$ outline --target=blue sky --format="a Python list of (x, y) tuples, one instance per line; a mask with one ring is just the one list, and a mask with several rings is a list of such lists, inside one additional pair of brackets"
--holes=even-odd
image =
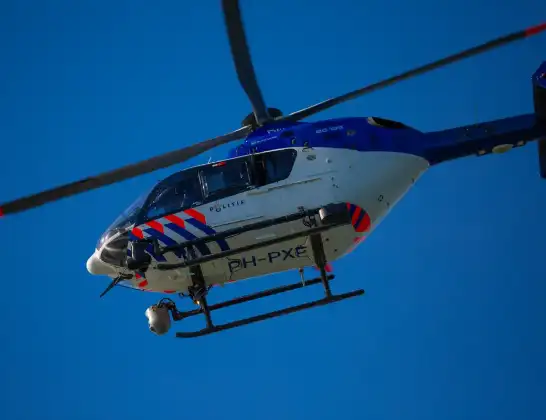
[[(535, 144), (507, 154), (452, 162), (430, 170), (361, 247), (334, 265), (338, 278), (332, 287), (338, 291), (366, 288), (366, 297), (197, 340), (151, 336), (143, 312), (157, 296), (120, 289), (99, 300), (107, 279), (89, 276), (84, 265), (103, 229), (142, 192), (176, 167), (1, 220), (2, 303), (4, 328), (1, 340), (0, 415), (2, 419), (146, 419), (159, 415), (206, 419), (484, 419), (543, 419), (546, 390), (546, 267), (543, 260), (546, 243), (546, 182), (539, 179)], [(232, 68), (219, 2), (47, 1), (5, 1), (0, 14), (2, 94), (0, 98), (0, 202), (175, 149), (234, 129), (251, 109)], [(278, 1), (241, 1), (257, 73), (267, 103), (289, 112), (506, 33), (540, 23), (546, 15), (546, 3), (529, 0), (499, 3), (492, 0), (473, 0), (471, 9), (458, 0)], [(372, 115), (398, 119), (425, 132), (532, 111), (530, 76), (545, 57), (546, 36), (541, 35), (325, 111), (312, 119)], [(224, 320), (320, 296), (320, 290), (309, 290), (292, 297), (253, 304), (217, 315)], [(297, 273), (287, 273), (232, 286), (217, 293), (216, 300), (297, 280)], [(225, 155), (225, 146), (192, 160), (189, 165)]]

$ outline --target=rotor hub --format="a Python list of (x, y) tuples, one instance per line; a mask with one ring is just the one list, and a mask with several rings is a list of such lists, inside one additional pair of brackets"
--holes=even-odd
[[(241, 125), (242, 127), (250, 125), (251, 126), (255, 129), (259, 127), (255, 114), (251, 112), (242, 120)], [(276, 108), (267, 108), (268, 113), (271, 119), (274, 119), (283, 116), (283, 115), (282, 111)]]

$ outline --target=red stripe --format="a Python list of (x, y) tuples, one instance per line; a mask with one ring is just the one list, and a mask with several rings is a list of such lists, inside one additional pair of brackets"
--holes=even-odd
[(142, 282), (138, 283), (138, 287), (143, 288), (147, 286), (148, 284), (147, 280), (143, 280)]
[(163, 292), (163, 293), (170, 294), (177, 292), (174, 290), (166, 290), (164, 291)]
[(162, 224), (156, 221), (150, 221), (145, 223), (147, 225), (153, 229), (161, 233), (164, 233), (164, 228)]
[(185, 224), (184, 220), (177, 216), (173, 214), (174, 215), (165, 216), (165, 219), (182, 228), (185, 228)]
[(206, 224), (206, 219), (204, 215), (194, 209), (188, 209), (184, 211), (184, 212), (191, 217), (199, 221), (204, 224)]
[(3, 209), (0, 207), (0, 217), (3, 217), (4, 215)]
[(142, 276), (140, 274), (136, 273), (135, 274), (135, 278), (140, 279)]
[(141, 239), (145, 238), (144, 237), (142, 230), (136, 227), (135, 226), (132, 230), (132, 234), (138, 238)]
[(370, 227), (371, 223), (371, 220), (368, 214), (366, 212), (363, 218), (355, 230), (358, 232), (363, 232), (367, 231)]
[(351, 223), (356, 229), (356, 224), (359, 218), (360, 214), (362, 210), (360, 207), (357, 207), (354, 213), (353, 214)]
[(545, 30), (546, 30), (546, 23), (542, 23), (542, 24), (537, 25), (529, 28), (525, 30), (525, 36), (530, 36), (535, 35)]

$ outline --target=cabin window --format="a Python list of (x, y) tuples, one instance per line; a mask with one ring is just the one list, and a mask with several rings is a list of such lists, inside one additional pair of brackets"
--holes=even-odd
[(257, 184), (260, 186), (278, 182), (288, 178), (293, 168), (297, 154), (296, 150), (292, 149), (284, 149), (271, 152), (263, 153), (256, 156)]
[(267, 182), (270, 183), (278, 182), (288, 178), (293, 168), (297, 153), (294, 149), (287, 149), (268, 153), (265, 161), (266, 165)]
[(246, 158), (241, 159), (236, 159), (225, 162), (219, 162), (201, 170), (200, 175), (204, 195), (207, 200), (212, 199), (219, 199), (231, 195), (237, 194), (247, 189), (252, 186), (250, 178), (249, 168)]
[(181, 171), (164, 180), (157, 186), (149, 197), (146, 218), (155, 218), (174, 213), (181, 210), (202, 204), (202, 196), (198, 177), (196, 171)]

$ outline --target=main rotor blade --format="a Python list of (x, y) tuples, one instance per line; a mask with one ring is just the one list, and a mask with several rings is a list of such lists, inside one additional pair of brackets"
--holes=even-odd
[(252, 105), (254, 114), (259, 125), (261, 125), (270, 119), (262, 94), (259, 87), (250, 55), (250, 51), (247, 43), (240, 11), (238, 0), (223, 0), (222, 3), (225, 21), (232, 55), (239, 81), (248, 97)]
[(143, 161), (91, 177), (19, 199), (0, 205), (0, 216), (21, 212), (67, 197), (95, 189), (148, 173), (186, 161), (206, 151), (216, 147), (244, 137), (251, 132), (251, 126), (246, 126), (228, 134), (204, 141), (182, 149), (174, 151)]
[(546, 29), (546, 22), (539, 25), (503, 36), (469, 49), (463, 51), (403, 73), (365, 87), (334, 98), (329, 99), (319, 103), (277, 119), (277, 121), (283, 120), (298, 121), (347, 101), (378, 90), (410, 78), (453, 63), (479, 54), (510, 43), (519, 40), (538, 34)]

